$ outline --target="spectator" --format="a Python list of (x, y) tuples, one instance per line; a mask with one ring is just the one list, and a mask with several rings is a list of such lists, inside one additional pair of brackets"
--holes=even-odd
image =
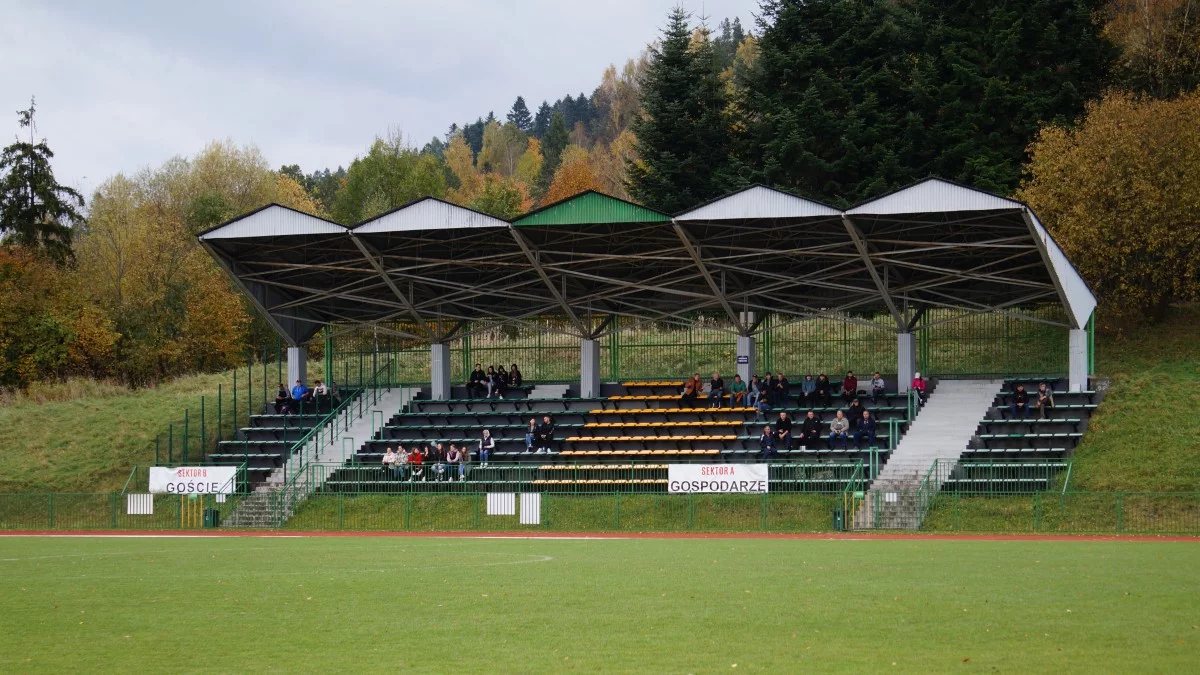
[(857, 400), (857, 390), (858, 382), (856, 377), (852, 371), (848, 371), (842, 382), (842, 398), (848, 403)]
[(510, 385), (515, 388), (523, 387), (523, 376), (516, 363), (512, 363), (509, 371)]
[(829, 439), (829, 449), (834, 449), (835, 441), (840, 440), (842, 444), (842, 449), (848, 449), (848, 444), (849, 420), (846, 419), (842, 411), (839, 410), (831, 423)]
[(424, 471), (424, 459), (430, 448), (426, 445), (423, 450), (419, 447), (414, 448), (410, 456), (410, 464), (411, 472), (409, 477), (409, 481), (419, 480), (423, 482), (425, 478)]
[(850, 403), (845, 412), (846, 419), (850, 422), (851, 430), (855, 429), (862, 418), (862, 413), (864, 409), (861, 403), (857, 398)]
[(487, 398), (491, 398), (495, 395), (502, 400), (504, 391), (504, 380), (493, 366), (489, 366), (487, 375), (488, 379), (488, 383)]
[(747, 393), (747, 386), (739, 374), (734, 376), (734, 380), (730, 388), (731, 399), (730, 404), (730, 408), (739, 408), (745, 405)]
[(765, 388), (760, 390), (760, 394), (756, 406), (756, 420), (765, 420), (767, 413), (772, 409), (772, 390)]
[(827, 376), (823, 373), (820, 373), (817, 379), (816, 388), (817, 407), (828, 408), (831, 404), (832, 388)]
[(437, 443), (433, 452), (434, 472), (433, 479), (439, 482), (445, 480), (447, 476), (447, 468), (446, 461), (448, 456), (443, 443)]
[(497, 371), (503, 385), (503, 389), (506, 391), (511, 384), (511, 380), (510, 376), (508, 372), (502, 364), (497, 367)]
[[(452, 443), (448, 454), (447, 459), (452, 471), (456, 465), (458, 469), (458, 480), (461, 481), (465, 478), (465, 465), (463, 461), (462, 453), (458, 447)], [(449, 480), (454, 480), (452, 475)]]
[(525, 435), (526, 447), (526, 452), (533, 452), (537, 431), (537, 423), (535, 418), (530, 418)]
[(780, 411), (778, 419), (775, 424), (775, 428), (778, 441), (778, 444), (783, 446), (788, 451), (793, 450), (793, 438), (792, 433), (793, 423), (786, 411)]
[(770, 425), (765, 425), (760, 438), (760, 458), (767, 459), (776, 454), (776, 436)]
[(875, 372), (871, 381), (872, 393), (872, 405), (876, 404), (879, 396), (885, 395), (886, 384), (879, 372)]
[(763, 392), (768, 392), (773, 394), (775, 390), (775, 379), (771, 372), (767, 371), (764, 375), (760, 382), (760, 390)]
[(1049, 388), (1045, 382), (1039, 384), (1036, 394), (1035, 404), (1038, 411), (1039, 419), (1046, 419), (1046, 413), (1047, 409), (1054, 409), (1053, 391)]
[(855, 445), (856, 449), (860, 449), (860, 442), (865, 436), (868, 440), (868, 447), (874, 447), (876, 443), (877, 422), (868, 410), (863, 410), (854, 435)]
[(752, 377), (748, 386), (747, 401), (750, 408), (757, 408), (757, 403), (760, 396), (761, 396), (762, 384), (757, 375), (755, 373)]
[(311, 393), (299, 378), (291, 391), (291, 396), (293, 400), (299, 408), (300, 412), (303, 413), (305, 408), (305, 404), (308, 403), (311, 409)]
[(338, 387), (336, 380), (332, 380), (330, 384), (330, 394), (332, 405), (336, 406), (341, 404), (341, 399)]
[(815, 407), (816, 399), (816, 384), (811, 374), (806, 374), (801, 386), (800, 401), (802, 406), (810, 408)]
[(710, 408), (720, 408), (722, 398), (725, 393), (725, 384), (718, 372), (714, 372), (710, 384), (708, 398), (710, 402)]
[(410, 461), (410, 454), (403, 446), (399, 446), (397, 454), (397, 460), (394, 466), (399, 480), (404, 480), (408, 477), (408, 473)]
[(313, 395), (316, 406), (319, 408), (329, 403), (329, 389), (325, 386), (321, 380), (316, 380)]
[(1017, 384), (1015, 390), (1012, 395), (1012, 400), (1010, 404), (1010, 419), (1016, 419), (1019, 410), (1023, 419), (1028, 419), (1029, 409), (1029, 396), (1023, 384)]
[(471, 373), (467, 382), (468, 398), (482, 398), (488, 390), (488, 377), (482, 368), (481, 364), (477, 363), (474, 369)]
[(702, 390), (702, 385), (698, 373), (686, 381), (683, 388), (680, 404), (680, 408), (693, 408), (697, 407), (698, 398)]
[(479, 442), (479, 456), (480, 466), (484, 467), (488, 466), (490, 458), (490, 454), (495, 448), (495, 440), (491, 435), (489, 430), (485, 429), (482, 432), (482, 436)]
[(801, 428), (801, 438), (803, 449), (814, 449), (819, 445), (822, 429), (822, 425), (819, 419), (813, 410), (809, 410)]
[(277, 414), (289, 414), (289, 409), (290, 395), (284, 384), (281, 382), (277, 391), (274, 404), (274, 408)]
[(921, 372), (916, 372), (911, 383), (911, 389), (916, 392), (919, 404), (923, 406), (926, 401), (927, 397), (927, 380), (921, 376)]
[(785, 406), (790, 398), (790, 385), (782, 371), (775, 380), (772, 390), (772, 401)]
[(548, 454), (554, 452), (553, 445), (554, 442), (553, 437), (555, 428), (549, 415), (543, 417), (543, 421), (536, 429), (538, 452), (544, 452)]
[(382, 466), (386, 474), (391, 473), (393, 477), (395, 477), (395, 473), (394, 469), (397, 456), (390, 446), (387, 447), (382, 459)]

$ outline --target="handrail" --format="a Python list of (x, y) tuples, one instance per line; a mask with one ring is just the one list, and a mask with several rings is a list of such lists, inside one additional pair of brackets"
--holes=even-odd
[(138, 468), (136, 464), (132, 469), (131, 472), (120, 493), (121, 495), (127, 494), (128, 488), (135, 476)]

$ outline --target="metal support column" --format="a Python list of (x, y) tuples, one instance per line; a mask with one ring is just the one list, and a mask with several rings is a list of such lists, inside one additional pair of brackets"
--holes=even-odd
[(1088, 383), (1088, 331), (1084, 329), (1070, 329), (1069, 334), (1069, 391), (1081, 391), (1087, 389)]
[(451, 362), (449, 345), (444, 343), (437, 343), (430, 346), (431, 358), (431, 399), (436, 400), (447, 400), (451, 398)]
[(288, 377), (286, 385), (289, 389), (299, 380), (307, 385), (307, 349), (304, 347), (288, 347), (287, 354), (287, 361)]
[(580, 363), (581, 367), (580, 398), (592, 398), (600, 396), (600, 341), (596, 339), (581, 339), (580, 344)]
[(897, 338), (897, 390), (901, 393), (908, 392), (916, 370), (915, 348), (914, 333), (898, 333)]

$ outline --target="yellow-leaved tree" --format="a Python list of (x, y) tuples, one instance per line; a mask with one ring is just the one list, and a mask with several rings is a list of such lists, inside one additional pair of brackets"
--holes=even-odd
[(1200, 92), (1169, 100), (1138, 100), (1128, 94), (1112, 94), (1089, 106), (1084, 119), (1074, 129), (1054, 126), (1044, 128), (1030, 148), (1029, 178), (1016, 195), (1032, 207), (1099, 298), (1101, 327), (1111, 328), (1163, 318), (1171, 302), (1200, 299)]
[(576, 145), (569, 145), (563, 151), (560, 164), (548, 189), (542, 200), (543, 205), (559, 201), (588, 190), (594, 190), (603, 191), (603, 187), (592, 168), (588, 151)]

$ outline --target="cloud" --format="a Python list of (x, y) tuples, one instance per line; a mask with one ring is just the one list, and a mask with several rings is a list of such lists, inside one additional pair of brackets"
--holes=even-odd
[[(493, 110), (501, 118), (519, 93), (534, 107), (542, 100), (593, 91), (605, 66), (634, 57), (654, 38), (674, 0), (612, 0), (606, 3), (530, 0), (523, 2), (394, 2), (371, 0), (343, 3), (302, 0), (184, 3), (17, 2), (0, 22), (0, 62), (10, 64), (0, 96), (0, 114), (26, 107), (29, 95), (37, 95), (39, 134), (49, 138), (59, 179), (87, 193), (108, 176), (154, 166), (176, 155), (190, 156), (214, 138), (258, 145), (273, 164), (298, 163), (306, 170), (345, 165), (388, 128), (398, 128), (417, 145), (444, 132), (451, 122), (463, 123)], [(725, 16), (738, 16), (749, 26), (754, 0), (705, 0), (711, 24)], [(15, 117), (0, 117), (0, 130), (15, 129)], [(700, 1), (684, 4), (699, 13)]]

